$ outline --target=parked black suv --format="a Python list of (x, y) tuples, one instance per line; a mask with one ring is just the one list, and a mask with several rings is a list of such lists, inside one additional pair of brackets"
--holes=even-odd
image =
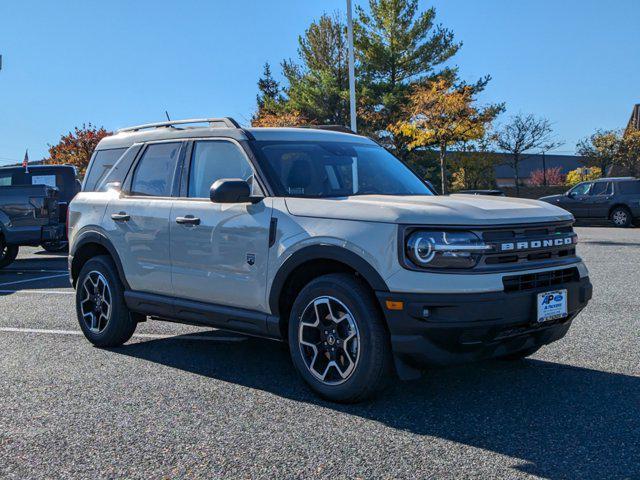
[(540, 200), (556, 205), (572, 213), (576, 218), (595, 219), (609, 219), (616, 227), (627, 227), (640, 220), (640, 180), (632, 177), (622, 177), (618, 178), (603, 178), (593, 181), (582, 182), (572, 188), (564, 194), (542, 197)]

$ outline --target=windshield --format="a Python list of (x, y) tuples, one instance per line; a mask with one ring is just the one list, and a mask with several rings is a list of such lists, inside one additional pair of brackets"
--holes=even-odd
[(308, 197), (337, 197), (374, 194), (379, 195), (433, 195), (432, 191), (407, 167), (385, 149), (377, 145), (341, 142), (289, 141), (264, 141), (256, 143), (271, 182), (278, 195), (283, 196)]

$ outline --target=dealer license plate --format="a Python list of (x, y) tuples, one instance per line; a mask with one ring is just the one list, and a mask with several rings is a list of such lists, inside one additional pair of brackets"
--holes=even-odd
[(568, 313), (567, 310), (567, 289), (551, 291), (538, 294), (537, 299), (537, 321), (541, 323), (566, 317)]

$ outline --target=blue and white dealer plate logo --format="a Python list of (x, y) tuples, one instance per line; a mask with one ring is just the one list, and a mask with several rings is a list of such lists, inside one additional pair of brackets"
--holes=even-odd
[(564, 290), (551, 291), (538, 294), (537, 301), (537, 320), (539, 323), (566, 317), (568, 313), (567, 310), (567, 289), (562, 289)]

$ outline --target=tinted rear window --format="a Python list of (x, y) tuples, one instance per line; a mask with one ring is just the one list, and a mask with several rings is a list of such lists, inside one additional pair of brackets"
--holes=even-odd
[(618, 183), (618, 189), (619, 193), (624, 194), (640, 194), (640, 181), (623, 181)]
[(126, 147), (117, 149), (101, 150), (96, 152), (89, 171), (86, 176), (83, 187), (83, 191), (94, 191), (104, 177), (115, 164), (120, 157), (126, 150)]
[(594, 196), (603, 195), (610, 195), (611, 193), (611, 182), (595, 182), (590, 192), (590, 195)]
[(75, 183), (75, 170), (71, 168), (46, 167), (30, 168), (28, 172), (25, 172), (24, 168), (20, 168), (0, 173), (0, 186), (41, 185), (45, 185), (57, 188), (60, 193), (60, 198), (65, 201), (69, 201), (76, 194)]
[(11, 186), (13, 183), (11, 174), (0, 174), (0, 186)]

